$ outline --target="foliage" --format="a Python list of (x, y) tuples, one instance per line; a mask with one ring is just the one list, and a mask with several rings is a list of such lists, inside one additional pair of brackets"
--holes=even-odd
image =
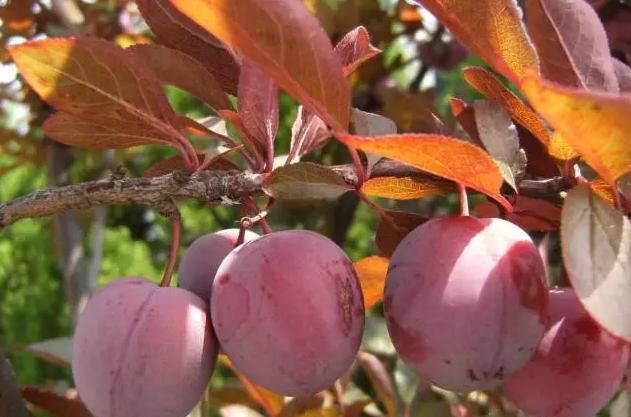
[[(627, 302), (631, 253), (631, 67), (631, 42), (619, 34), (631, 15), (626, 4), (582, 0), (389, 0), (156, 0), (78, 2), (63, 0), (48, 9), (43, 2), (9, 0), (1, 10), (3, 68), (20, 73), (3, 86), (3, 129), (0, 133), (0, 201), (7, 202), (45, 185), (60, 186), (109, 176), (113, 201), (117, 186), (132, 177), (156, 177), (209, 171), (234, 182), (202, 185), (223, 189), (221, 201), (152, 201), (148, 207), (116, 206), (103, 215), (92, 206), (89, 191), (61, 229), (58, 223), (30, 220), (5, 226), (2, 213), (12, 203), (0, 205), (0, 335), (9, 348), (71, 333), (72, 323), (95, 282), (101, 286), (120, 276), (145, 276), (168, 287), (178, 254), (199, 235), (226, 228), (311, 229), (330, 236), (355, 262), (367, 308), (381, 305), (390, 256), (409, 233), (432, 218), (455, 212), (469, 214), (468, 194), (476, 217), (500, 217), (530, 232), (544, 257), (550, 285), (571, 286), (600, 331), (612, 333), (625, 344), (631, 340)], [(200, 414), (216, 407), (222, 415), (264, 412), (268, 415), (382, 415), (439, 413), (455, 416), (515, 414), (514, 404), (493, 390), (464, 396), (420, 383), (393, 354), (394, 348), (369, 353), (371, 326), (385, 326), (378, 306), (368, 313), (364, 346), (349, 374), (320, 396), (286, 400), (247, 379), (224, 356)], [(11, 355), (21, 383), (45, 385), (68, 375), (14, 349)], [(56, 415), (63, 411), (86, 415), (72, 391), (66, 399), (31, 387), (23, 392), (26, 399)], [(239, 174), (249, 172), (261, 175), (261, 187), (254, 195), (237, 194)], [(249, 411), (225, 406), (236, 403), (249, 406)]]

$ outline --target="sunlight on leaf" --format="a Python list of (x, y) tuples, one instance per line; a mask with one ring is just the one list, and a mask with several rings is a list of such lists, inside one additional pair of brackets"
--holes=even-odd
[(262, 2), (255, 0), (169, 0), (177, 9), (218, 38), (257, 64), (282, 88), (321, 118), (336, 130), (347, 130), (350, 116), (350, 101), (349, 86), (344, 75), (341, 64), (335, 55), (330, 40), (318, 21), (300, 1), (288, 0), (273, 0)]
[(410, 200), (422, 198), (427, 196), (445, 194), (455, 189), (452, 185), (445, 183), (411, 177), (378, 177), (370, 179), (363, 183), (361, 190), (366, 194), (371, 196), (401, 200)]
[(516, 0), (482, 0), (474, 1), (452, 0), (415, 0), (415, 2), (425, 7), (430, 11), (465, 45), (481, 57), (497, 71), (517, 84), (522, 76), (529, 71), (538, 72), (538, 57), (522, 22), (522, 12)]
[(365, 152), (373, 152), (392, 159), (409, 164), (424, 171), (462, 184), (492, 197), (502, 204), (507, 210), (511, 211), (511, 204), (499, 193), (503, 180), (498, 167), (491, 157), (477, 146), (455, 138), (439, 135), (423, 134), (392, 135), (373, 137), (366, 137), (343, 134), (338, 134), (337, 138), (347, 145), (361, 150)]
[(580, 156), (604, 179), (613, 187), (618, 178), (631, 170), (631, 96), (625, 94), (619, 96), (564, 87), (544, 81), (534, 76), (528, 76), (523, 83), (523, 91), (537, 111), (542, 114)]

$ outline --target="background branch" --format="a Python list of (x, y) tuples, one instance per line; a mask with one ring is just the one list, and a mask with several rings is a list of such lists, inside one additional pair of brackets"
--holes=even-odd
[[(138, 204), (153, 207), (160, 211), (172, 201), (186, 199), (219, 204), (238, 200), (242, 197), (261, 192), (265, 174), (257, 174), (246, 171), (206, 171), (188, 174), (179, 170), (162, 176), (151, 178), (140, 178), (106, 179), (62, 187), (39, 190), (8, 202), (0, 204), (0, 229), (21, 219), (43, 217), (68, 211), (101, 206)], [(522, 194), (530, 196), (551, 199), (559, 199), (558, 193), (567, 187), (561, 177), (544, 180), (522, 180), (520, 187)], [(395, 176), (411, 176), (425, 178), (429, 176), (414, 168), (394, 161), (383, 160), (373, 168), (372, 177)], [(353, 165), (329, 167), (343, 177), (348, 184), (355, 185), (358, 181)]]

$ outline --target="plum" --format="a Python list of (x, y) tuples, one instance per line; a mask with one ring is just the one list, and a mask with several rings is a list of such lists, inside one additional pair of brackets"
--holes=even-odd
[(364, 329), (364, 309), (363, 296), (352, 263), (341, 249), (330, 240), (314, 232), (296, 230), (272, 233), (246, 243), (232, 251), (221, 264), (214, 280), (210, 306), (216, 333), (221, 346), (236, 368), (255, 383), (278, 393), (290, 396), (309, 395), (327, 388), (350, 367), (358, 351)]
[(629, 347), (603, 330), (587, 313), (571, 289), (551, 290), (550, 297), (550, 307), (551, 323), (540, 343), (533, 358), (520, 370), (507, 378), (505, 382), (505, 393), (518, 407), (539, 417), (591, 417), (604, 407), (617, 390), (625, 374), (629, 353)]
[(207, 385), (217, 357), (218, 347), (208, 316), (206, 303), (194, 293), (179, 288), (161, 288), (145, 279), (129, 277), (116, 280), (106, 286), (91, 298), (79, 318), (73, 344), (72, 371), (79, 395), (89, 410), (97, 417), (128, 417), (132, 416), (171, 417), (186, 416), (199, 400)]
[(493, 387), (507, 375), (519, 369), (533, 354), (546, 326), (547, 316), (547, 286), (543, 263), (536, 247), (525, 232), (513, 224), (500, 219), (480, 219), (464, 216), (433, 219), (416, 228), (404, 238), (392, 256), (384, 291), (384, 312), (389, 333), (399, 355), (421, 377), (440, 387), (455, 391), (468, 391)]
[[(237, 241), (239, 234), (239, 229), (227, 229), (221, 231), (204, 235), (195, 240), (187, 249), (180, 263), (179, 270), (179, 286), (195, 293), (208, 303), (212, 285), (212, 281), (220, 264), (229, 252), (233, 250)], [(245, 230), (244, 242), (260, 237), (257, 233), (247, 230)]]

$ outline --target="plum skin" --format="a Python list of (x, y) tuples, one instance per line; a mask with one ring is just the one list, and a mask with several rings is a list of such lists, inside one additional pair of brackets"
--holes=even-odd
[(232, 251), (220, 265), (213, 286), (210, 306), (216, 333), (223, 351), (232, 361), (236, 368), (255, 383), (278, 393), (290, 396), (309, 395), (330, 387), (351, 365), (359, 349), (364, 327), (364, 307), (362, 291), (351, 261), (335, 243), (314, 232), (299, 230), (272, 233), (246, 243)]
[[(234, 248), (239, 236), (239, 229), (227, 229), (213, 233), (205, 234), (197, 239), (188, 247), (181, 260), (178, 271), (179, 282), (179, 286), (195, 293), (207, 302), (210, 300), (210, 294), (214, 277), (219, 266), (223, 260)], [(247, 230), (246, 229), (244, 237), (244, 242), (250, 241), (259, 237), (257, 233)]]
[(129, 277), (111, 282), (91, 298), (79, 318), (73, 342), (72, 369), (77, 390), (82, 400), (95, 417), (126, 417), (130, 416), (181, 417), (188, 414), (199, 400), (207, 385), (217, 357), (218, 348), (208, 316), (206, 303), (196, 295), (186, 290), (175, 288), (162, 288), (143, 278)]
[(399, 355), (421, 377), (440, 387), (454, 391), (466, 391), (491, 388), (499, 384), (505, 376), (519, 369), (532, 356), (543, 333), (547, 320), (547, 291), (544, 266), (536, 247), (525, 232), (511, 223), (500, 219), (480, 219), (464, 216), (431, 219), (408, 234), (396, 249), (391, 259), (384, 292), (384, 311), (389, 333)]
[(550, 291), (551, 324), (541, 341), (533, 358), (520, 370), (505, 380), (505, 393), (517, 406), (527, 412), (542, 417), (591, 417), (604, 407), (619, 387), (625, 375), (629, 354), (629, 346), (607, 333), (589, 316), (574, 293), (570, 288)]

